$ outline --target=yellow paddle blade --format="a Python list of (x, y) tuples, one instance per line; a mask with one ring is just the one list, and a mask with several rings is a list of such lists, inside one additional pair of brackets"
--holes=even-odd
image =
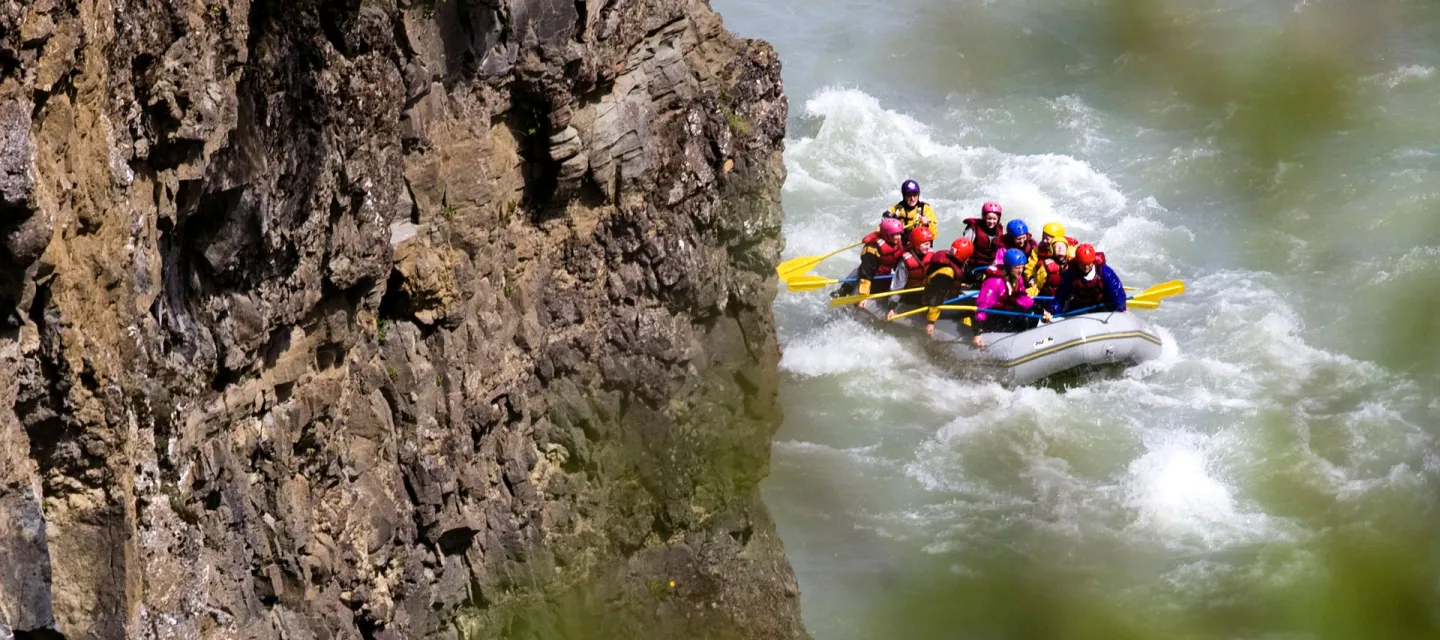
[(1126, 301), (1127, 308), (1134, 309), (1156, 309), (1160, 304), (1160, 300), (1150, 299), (1137, 299), (1139, 298)]
[(852, 248), (862, 245), (864, 241), (855, 243), (820, 256), (802, 256), (784, 262), (777, 266), (777, 276), (785, 282), (794, 277), (804, 274), (812, 269), (820, 262), (827, 258)]
[(1158, 284), (1148, 288), (1133, 297), (1137, 299), (1158, 300), (1168, 297), (1181, 294), (1185, 292), (1185, 286), (1183, 281), (1178, 280)]
[(868, 295), (856, 295), (833, 299), (829, 303), (829, 307), (839, 307), (846, 306), (867, 300), (881, 298), (908, 293), (919, 292), (924, 291), (922, 286), (917, 288), (913, 288)]
[(794, 277), (785, 283), (787, 287), (791, 292), (801, 292), (818, 290), (830, 286), (838, 284), (838, 280), (820, 276), (800, 275)]

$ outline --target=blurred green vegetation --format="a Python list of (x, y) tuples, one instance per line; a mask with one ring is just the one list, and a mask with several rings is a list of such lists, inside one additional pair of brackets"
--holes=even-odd
[[(1035, 555), (980, 559), (959, 574), (932, 571), (919, 574), (861, 619), (868, 637), (925, 639), (960, 638), (1038, 638), (1072, 640), (1136, 640), (1162, 638), (1321, 638), (1339, 640), (1440, 638), (1440, 609), (1436, 609), (1436, 565), (1423, 559), (1435, 557), (1438, 542), (1431, 531), (1383, 532), (1336, 528), (1307, 546), (1326, 573), (1320, 579), (1296, 581), (1294, 586), (1275, 586), (1236, 577), (1218, 579), (1209, 602), (1146, 610), (1125, 604), (1127, 597), (1085, 584), (1081, 576), (1063, 576), (1052, 566), (1036, 566)], [(1283, 565), (1285, 551), (1270, 563)]]
[[(1336, 303), (1353, 305), (1350, 314), (1339, 314), (1354, 339), (1345, 352), (1417, 378), (1422, 384), (1440, 382), (1440, 321), (1440, 255), (1400, 279), (1374, 277), (1415, 249), (1440, 245), (1440, 215), (1431, 192), (1407, 199), (1358, 177), (1373, 161), (1411, 145), (1424, 145), (1440, 136), (1440, 117), (1408, 118), (1369, 94), (1377, 90), (1373, 77), (1430, 52), (1406, 52), (1407, 40), (1440, 41), (1440, 10), (1435, 2), (1391, 0), (1322, 0), (1275, 3), (1281, 10), (1272, 22), (1254, 25), (1195, 21), (1197, 3), (1161, 0), (1102, 0), (1105, 12), (1096, 25), (1103, 56), (1130, 62), (1121, 82), (1139, 116), (1159, 95), (1177, 95), (1202, 114), (1224, 114), (1215, 138), (1236, 168), (1215, 188), (1242, 201), (1241, 216), (1304, 241), (1312, 258), (1296, 265), (1294, 256), (1273, 249), (1271, 238), (1259, 240), (1247, 266), (1286, 275), (1333, 279)], [(1310, 319), (1315, 326), (1336, 322), (1336, 315)], [(1374, 201), (1388, 203), (1376, 211)], [(1212, 9), (1225, 3), (1206, 2)]]

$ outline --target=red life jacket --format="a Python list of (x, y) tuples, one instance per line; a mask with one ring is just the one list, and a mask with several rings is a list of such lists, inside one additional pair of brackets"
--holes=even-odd
[(974, 233), (972, 261), (979, 264), (989, 264), (993, 262), (998, 247), (997, 243), (998, 237), (990, 235), (984, 228), (983, 219), (970, 218), (963, 221), (964, 225)]
[(956, 288), (960, 288), (966, 285), (973, 285), (978, 284), (985, 274), (974, 271), (982, 266), (976, 263), (973, 256), (962, 261), (956, 260), (950, 251), (934, 251), (927, 259), (927, 276), (944, 267), (949, 267), (954, 272), (953, 281)]
[[(1043, 260), (1050, 258), (1053, 251), (1053, 244), (1061, 240), (1053, 240), (1048, 243), (1041, 243), (1037, 245), (1036, 250), (1038, 257)], [(1078, 246), (1078, 241), (1072, 237), (1067, 236), (1062, 239), (1072, 251)]]
[(1032, 254), (1036, 249), (1037, 243), (1033, 236), (1028, 237), (1024, 246), (1018, 246), (1013, 237), (1009, 233), (1003, 235), (998, 239), (997, 246), (997, 250), (1002, 251), (1012, 248), (1019, 249), (1028, 256)]
[(867, 236), (866, 252), (876, 255), (879, 259), (879, 266), (877, 270), (877, 275), (884, 275), (891, 274), (895, 267), (906, 253), (903, 246), (890, 244), (884, 240), (873, 236), (877, 234)]
[(1105, 264), (1104, 253), (1096, 252), (1094, 277), (1088, 280), (1084, 278), (1084, 268), (1077, 263), (1071, 266), (1074, 271), (1074, 280), (1071, 286), (1071, 298), (1069, 304), (1070, 308), (1077, 309), (1100, 304), (1104, 302), (1104, 281), (1098, 270)]
[(1043, 284), (1037, 294), (1041, 296), (1053, 297), (1061, 282), (1062, 278), (1062, 269), (1059, 263), (1051, 257), (1045, 257), (1041, 259), (1041, 266), (1045, 269), (1046, 277)]
[(933, 251), (926, 256), (925, 263), (927, 276), (937, 271), (942, 268), (949, 267), (955, 274), (955, 278), (957, 281), (963, 276), (965, 268), (969, 261), (962, 262), (955, 260), (950, 251)]
[(936, 252), (932, 252), (923, 257), (918, 257), (912, 252), (905, 252), (903, 255), (903, 261), (907, 270), (907, 279), (906, 288), (924, 287), (930, 273), (926, 267), (930, 259)]

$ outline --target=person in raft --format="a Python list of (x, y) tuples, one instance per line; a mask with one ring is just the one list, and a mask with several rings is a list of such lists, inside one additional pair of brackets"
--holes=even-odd
[(1029, 234), (1027, 225), (1023, 220), (1017, 219), (1006, 224), (1006, 233), (999, 238), (997, 252), (992, 264), (1000, 266), (1004, 259), (1004, 253), (1010, 249), (1018, 249), (1025, 255), (1028, 263), (1029, 256), (1035, 252), (1037, 245), (1033, 237)]
[[(1049, 250), (1035, 262), (1027, 264), (1026, 280), (1028, 284), (1028, 293), (1033, 297), (1053, 298), (1062, 280), (1062, 275), (1069, 263), (1070, 246), (1064, 239), (1052, 243)], [(1037, 256), (1032, 256), (1032, 261), (1037, 259)], [(1030, 271), (1032, 263), (1035, 270)], [(1040, 249), (1036, 248), (1039, 256)]]
[(843, 283), (839, 289), (832, 293), (832, 297), (841, 297), (855, 294), (857, 289), (862, 296), (891, 290), (890, 280), (872, 280), (878, 276), (891, 275), (905, 254), (902, 236), (904, 231), (903, 222), (894, 218), (883, 218), (877, 231), (871, 233), (863, 238), (864, 245), (859, 266), (852, 280)]
[(982, 218), (969, 218), (964, 220), (965, 230), (962, 237), (971, 240), (973, 248), (973, 261), (979, 265), (990, 265), (995, 263), (999, 245), (999, 239), (1004, 230), (1001, 224), (1002, 214), (1001, 204), (994, 202), (985, 202), (981, 208)]
[[(1059, 266), (1063, 267), (1063, 261), (1069, 259), (1068, 255), (1057, 260), (1053, 260), (1053, 250), (1057, 243), (1063, 242), (1068, 251), (1078, 247), (1079, 242), (1074, 238), (1067, 236), (1064, 224), (1057, 222), (1051, 222), (1044, 225), (1041, 238), (1034, 251), (1030, 253), (1025, 270), (1026, 281), (1030, 285), (1033, 297), (1037, 288), (1044, 286), (1046, 275), (1039, 272), (1044, 269)], [(1054, 278), (1049, 287), (1052, 290), (1059, 285), (1059, 271), (1053, 271)]]
[(1050, 322), (1053, 314), (1090, 308), (1095, 311), (1127, 312), (1126, 297), (1121, 280), (1111, 267), (1105, 264), (1104, 253), (1096, 251), (1089, 243), (1079, 245), (1069, 267), (1063, 273), (1061, 283), (1043, 315), (1043, 322)]
[(918, 227), (925, 227), (929, 229), (932, 238), (938, 235), (937, 219), (935, 213), (930, 205), (920, 200), (920, 186), (915, 180), (907, 179), (901, 185), (902, 200), (892, 206), (882, 215), (886, 218), (892, 218), (900, 220), (904, 226), (904, 230), (908, 232)]
[(1009, 248), (1002, 253), (1003, 266), (1001, 270), (990, 270), (980, 289), (973, 321), (974, 335), (973, 341), (976, 348), (985, 346), (982, 331), (1023, 331), (1029, 328), (1031, 322), (1027, 318), (1006, 314), (986, 313), (990, 310), (1016, 312), (1028, 311), (1034, 304), (1032, 298), (1028, 295), (1023, 272), (1028, 257), (1021, 249)]
[[(907, 249), (895, 271), (892, 281), (891, 290), (925, 287), (928, 277), (927, 265), (931, 255), (934, 236), (928, 227), (918, 226), (910, 231), (908, 238)], [(922, 291), (898, 296), (889, 302), (892, 307), (902, 302), (910, 304), (918, 304)]]
[[(973, 243), (969, 238), (961, 237), (953, 242), (949, 251), (938, 251), (930, 253), (926, 260), (926, 281), (925, 290), (921, 295), (920, 304), (931, 307), (927, 313), (926, 333), (933, 337), (934, 325), (942, 313), (937, 307), (959, 294), (961, 289), (966, 286), (974, 286), (976, 275), (973, 270), (977, 267), (971, 259), (973, 255)], [(894, 317), (893, 309), (888, 316)]]

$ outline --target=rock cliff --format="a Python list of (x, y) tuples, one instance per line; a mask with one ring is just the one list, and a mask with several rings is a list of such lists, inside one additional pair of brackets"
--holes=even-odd
[(701, 0), (0, 0), (0, 451), (0, 632), (50, 630), (72, 637), (726, 637), (801, 637), (795, 581), (757, 493), (778, 416), (772, 271), (779, 252), (781, 150), (786, 113), (775, 52), (765, 43), (734, 38)]

